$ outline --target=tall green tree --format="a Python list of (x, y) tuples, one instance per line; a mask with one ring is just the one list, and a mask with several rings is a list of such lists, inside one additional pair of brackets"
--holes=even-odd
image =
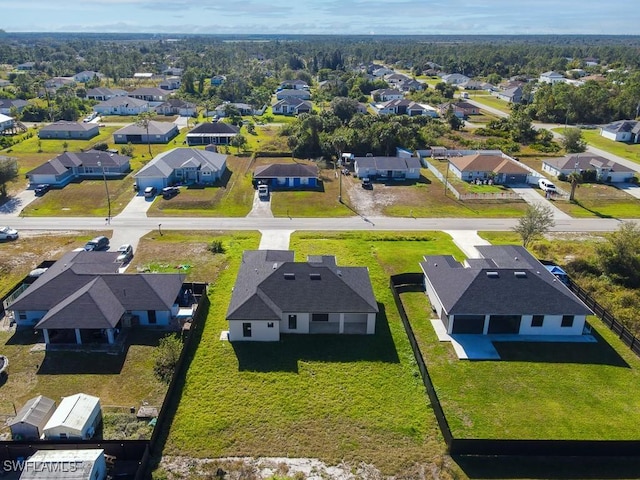
[(142, 112), (137, 115), (135, 124), (145, 129), (146, 131), (147, 142), (149, 155), (152, 156), (151, 145), (149, 133), (149, 127), (150, 123), (155, 116), (154, 112), (146, 111), (147, 112)]
[(563, 131), (563, 137), (561, 143), (567, 152), (572, 153), (576, 153), (585, 152), (587, 145), (582, 136), (582, 131), (578, 128), (569, 128)]
[(607, 236), (607, 240), (597, 245), (596, 249), (597, 261), (598, 266), (602, 269), (603, 273), (615, 283), (631, 288), (636, 288), (640, 287), (640, 228), (635, 222), (623, 222), (617, 230)]
[(17, 178), (18, 174), (18, 170), (17, 163), (16, 159), (10, 158), (0, 158), (0, 198), (3, 198), (7, 196), (7, 190), (6, 186), (7, 182), (11, 181)]
[(528, 205), (524, 215), (519, 220), (513, 230), (520, 235), (525, 249), (533, 241), (545, 235), (549, 230), (555, 226), (552, 209), (549, 206), (541, 204)]

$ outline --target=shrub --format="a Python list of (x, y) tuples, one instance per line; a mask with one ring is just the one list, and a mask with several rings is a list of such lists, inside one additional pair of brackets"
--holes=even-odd
[(209, 251), (214, 254), (220, 253), (224, 253), (225, 249), (223, 244), (221, 240), (212, 240), (208, 248)]
[(96, 144), (93, 146), (93, 149), (100, 151), (107, 151), (109, 147), (107, 143), (105, 142), (101, 142)]
[(134, 149), (132, 145), (130, 144), (126, 144), (128, 145), (124, 145), (120, 148), (120, 152), (122, 155), (132, 157), (134, 153)]
[(170, 382), (182, 350), (182, 342), (177, 335), (168, 335), (160, 340), (158, 347), (155, 353), (155, 357), (154, 374), (162, 381), (166, 383)]

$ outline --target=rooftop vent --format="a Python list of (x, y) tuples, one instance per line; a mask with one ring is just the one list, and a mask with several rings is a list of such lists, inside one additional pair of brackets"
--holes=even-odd
[(496, 271), (487, 271), (486, 273), (487, 277), (492, 278), (499, 278), (499, 273)]
[(284, 273), (284, 278), (287, 280), (294, 280), (295, 278), (295, 273)]
[(272, 268), (273, 270), (277, 269), (277, 262), (275, 264), (274, 262)]
[(321, 280), (321, 275), (318, 273), (310, 273), (309, 276), (311, 280)]
[(525, 271), (515, 271), (514, 273), (515, 277), (520, 278), (526, 278), (527, 276)]

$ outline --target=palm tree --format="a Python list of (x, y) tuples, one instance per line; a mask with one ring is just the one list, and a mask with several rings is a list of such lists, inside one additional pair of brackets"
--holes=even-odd
[(579, 184), (582, 183), (582, 176), (580, 172), (574, 171), (568, 175), (567, 179), (570, 183), (571, 185), (571, 189), (569, 199), (572, 203), (575, 199), (575, 192)]
[(137, 115), (136, 124), (137, 125), (146, 129), (146, 133), (148, 146), (149, 155), (152, 156), (151, 145), (150, 147), (149, 126), (151, 119), (155, 116), (154, 112), (146, 111), (147, 112), (142, 112)]

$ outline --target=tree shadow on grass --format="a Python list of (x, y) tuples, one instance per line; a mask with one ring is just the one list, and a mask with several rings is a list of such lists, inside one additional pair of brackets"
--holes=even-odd
[(574, 198), (573, 203), (596, 216), (596, 217), (603, 218), (616, 218), (610, 215), (604, 214), (603, 214), (586, 206), (576, 199), (575, 200)]
[(563, 342), (493, 342), (494, 347), (498, 352), (502, 361), (557, 363), (564, 363), (606, 365), (625, 368), (631, 368), (628, 364), (608, 342), (597, 333), (594, 328), (591, 333), (597, 342), (581, 342), (577, 343)]
[(535, 478), (558, 479), (597, 479), (640, 478), (640, 457), (586, 457), (494, 456), (454, 456), (453, 459), (469, 478), (480, 479), (524, 479)]
[(231, 342), (237, 357), (240, 371), (268, 372), (279, 371), (298, 373), (298, 361), (347, 362), (369, 361), (374, 362), (399, 363), (399, 358), (389, 328), (384, 305), (378, 303), (379, 311), (376, 320), (376, 331), (375, 335), (305, 334), (282, 334), (280, 342)]

